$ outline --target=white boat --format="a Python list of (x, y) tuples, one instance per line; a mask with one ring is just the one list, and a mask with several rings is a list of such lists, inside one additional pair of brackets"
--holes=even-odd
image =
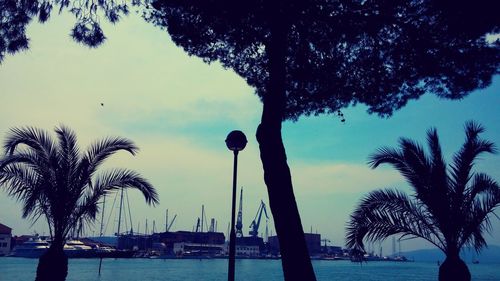
[(49, 249), (50, 243), (45, 240), (43, 240), (39, 238), (30, 238), (29, 240), (20, 245), (17, 245), (13, 250), (13, 251), (10, 256), (17, 257), (34, 258), (38, 258)]
[(117, 250), (113, 248), (108, 246), (97, 246), (96, 251), (97, 253), (102, 254), (100, 253), (105, 254), (112, 253), (116, 251)]
[(65, 243), (64, 247), (64, 251), (67, 257), (70, 258), (88, 258), (96, 256), (96, 254), (95, 250), (91, 247), (78, 240), (69, 240)]

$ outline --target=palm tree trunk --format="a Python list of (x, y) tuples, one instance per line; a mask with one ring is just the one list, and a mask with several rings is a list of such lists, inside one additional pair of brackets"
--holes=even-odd
[(443, 263), (439, 269), (439, 281), (471, 281), (471, 275), (467, 266), (464, 261), (460, 258), (458, 254), (448, 255)]
[(269, 84), (263, 102), (263, 112), (261, 122), (257, 130), (257, 140), (259, 144), (261, 161), (263, 165), (264, 177), (268, 192), (270, 207), (272, 212), (279, 241), (282, 260), (282, 264), (285, 280), (315, 281), (316, 279), (309, 255), (299, 214), (293, 191), (290, 169), (289, 169), (281, 133), (281, 127), (285, 106), (285, 59), (287, 42), (286, 28), (277, 14), (273, 15), (274, 19), (271, 25), (271, 41), (266, 47), (269, 57)]
[(68, 259), (63, 250), (64, 244), (63, 239), (54, 239), (51, 244), (50, 248), (40, 257), (37, 269), (36, 277), (35, 281), (65, 281), (67, 276), (68, 270)]

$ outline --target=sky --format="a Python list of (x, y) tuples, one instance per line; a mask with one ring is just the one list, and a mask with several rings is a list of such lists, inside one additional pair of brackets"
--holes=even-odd
[[(0, 67), (0, 140), (4, 139), (10, 128), (21, 126), (34, 126), (50, 131), (62, 123), (77, 132), (80, 147), (85, 148), (93, 141), (109, 136), (127, 137), (139, 145), (140, 151), (136, 156), (121, 152), (109, 159), (102, 169), (120, 167), (136, 170), (149, 180), (159, 192), (160, 203), (154, 207), (148, 206), (138, 191), (129, 191), (133, 228), (143, 233), (147, 219), (150, 231), (154, 220), (158, 230), (164, 230), (165, 210), (169, 210), (170, 217), (178, 214), (171, 230), (192, 230), (204, 204), (207, 219), (214, 218), (218, 221), (218, 230), (226, 233), (229, 223), (232, 176), (232, 154), (223, 143), (229, 131), (237, 129), (247, 134), (248, 146), (239, 154), (238, 187), (243, 187), (243, 228), (245, 235), (261, 201), (268, 203), (255, 133), (260, 117), (262, 106), (252, 89), (230, 69), (225, 69), (218, 63), (207, 64), (195, 57), (190, 57), (180, 48), (174, 45), (166, 32), (144, 22), (137, 15), (132, 15), (113, 26), (103, 23), (103, 28), (108, 39), (103, 46), (93, 50), (77, 44), (69, 36), (74, 20), (69, 14), (55, 16), (46, 24), (33, 23), (27, 31), (31, 39), (29, 50), (6, 57)], [(334, 116), (302, 117), (296, 122), (286, 122), (283, 127), (283, 136), (291, 169), (295, 193), (305, 231), (319, 233), (334, 245), (343, 245), (346, 222), (360, 199), (370, 191), (387, 187), (396, 187), (408, 192), (412, 191), (400, 175), (388, 166), (370, 169), (366, 158), (381, 146), (397, 146), (398, 137), (408, 137), (424, 143), (426, 130), (433, 126), (437, 128), (446, 158), (450, 160), (464, 140), (463, 125), (468, 120), (475, 120), (486, 127), (485, 138), (500, 145), (500, 77), (496, 77), (490, 87), (472, 93), (461, 101), (442, 100), (428, 94), (406, 106), (387, 119), (368, 114), (362, 105), (344, 110), (345, 124)], [(47, 234), (47, 228), (43, 220), (34, 224), (21, 218), (21, 205), (0, 189), (0, 222), (11, 227), (15, 235), (35, 233)], [(477, 163), (477, 168), (500, 181), (500, 155), (484, 155)], [(116, 205), (112, 214), (108, 213), (115, 195), (109, 195), (107, 202), (106, 235), (112, 235), (116, 230)], [(487, 238), (488, 243), (500, 245), (500, 221), (493, 219), (493, 231)], [(402, 249), (407, 250), (431, 247), (425, 241), (411, 240), (403, 242)], [(91, 235), (99, 233), (99, 223), (87, 233)], [(384, 244), (384, 253), (390, 253), (390, 241)], [(271, 216), (269, 223), (270, 232), (274, 233)], [(265, 226), (263, 221), (259, 232), (263, 233)]]

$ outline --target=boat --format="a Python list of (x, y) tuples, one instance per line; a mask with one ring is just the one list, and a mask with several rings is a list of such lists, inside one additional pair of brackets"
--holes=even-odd
[[(137, 249), (125, 249), (120, 246), (119, 237), (125, 235), (133, 235), (134, 232), (132, 227), (131, 228), (129, 234), (123, 234), (121, 231), (122, 209), (124, 202), (124, 188), (121, 188), (120, 195), (119, 207), (118, 222), (117, 230), (115, 234), (116, 238), (116, 247), (111, 250), (103, 252), (100, 252), (99, 257), (122, 258), (131, 258), (139, 256)], [(103, 228), (104, 216), (104, 212), (105, 196), (103, 202), (103, 206), (101, 222), (101, 236), (104, 234), (102, 230)], [(125, 190), (125, 199), (127, 203), (128, 207), (128, 212), (130, 216), (130, 208), (129, 203), (128, 194)], [(130, 225), (132, 226), (132, 222), (129, 215)], [(122, 212), (125, 214), (127, 212)], [(115, 195), (118, 196), (118, 193)]]
[(95, 248), (97, 255), (102, 254), (104, 255), (113, 253), (113, 252), (117, 250), (109, 246), (102, 245), (100, 246), (96, 246), (96, 250)]
[(408, 259), (404, 256), (400, 255), (393, 257), (390, 259), (389, 259), (390, 261), (401, 262), (408, 262), (413, 261)]
[(376, 255), (372, 254), (364, 254), (363, 256), (363, 260), (368, 262), (369, 261), (381, 261), (384, 259)]
[(38, 258), (42, 255), (48, 250), (50, 246), (49, 242), (38, 237), (34, 237), (36, 238), (31, 238), (27, 241), (15, 247), (10, 255), (11, 256), (15, 257), (34, 258)]
[(111, 250), (106, 250), (102, 251), (98, 250), (96, 252), (96, 256), (100, 258), (132, 258), (136, 257), (137, 252), (132, 250), (120, 250), (112, 248)]
[(78, 240), (68, 240), (65, 244), (63, 249), (65, 253), (68, 258), (89, 258), (96, 257), (96, 250), (89, 246)]
[(189, 251), (183, 252), (180, 258), (189, 259), (210, 259), (212, 258), (209, 252), (208, 251), (196, 250), (193, 250)]
[(133, 250), (118, 250), (115, 248), (110, 246), (104, 245), (95, 245), (94, 250), (95, 254), (94, 256), (98, 258), (132, 258), (137, 252)]
[[(15, 257), (38, 258), (48, 250), (50, 246), (50, 240), (43, 240), (38, 237), (34, 237), (23, 243), (15, 247), (10, 255), (10, 256)], [(96, 250), (89, 246), (78, 240), (68, 240), (65, 244), (63, 249), (65, 254), (69, 258), (87, 258), (96, 257)]]

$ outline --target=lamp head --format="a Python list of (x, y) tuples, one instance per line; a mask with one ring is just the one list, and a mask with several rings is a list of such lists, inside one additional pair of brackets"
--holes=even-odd
[(227, 137), (225, 141), (227, 146), (229, 150), (234, 151), (240, 151), (244, 149), (247, 143), (247, 141), (246, 137), (243, 132), (242, 132), (238, 130), (233, 130), (235, 131), (230, 132)]

